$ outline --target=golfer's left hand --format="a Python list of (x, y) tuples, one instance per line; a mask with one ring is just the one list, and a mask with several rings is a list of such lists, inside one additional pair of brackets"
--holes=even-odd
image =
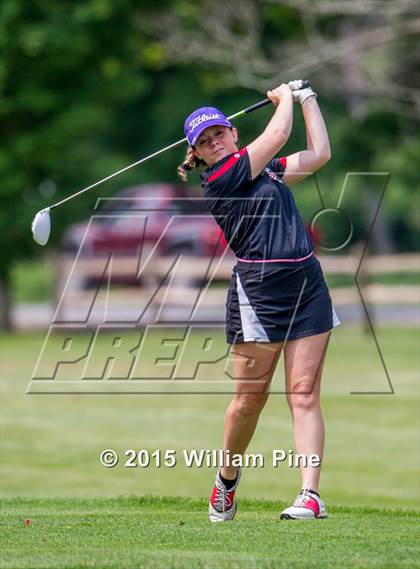
[(293, 97), (293, 101), (301, 104), (302, 105), (304, 101), (310, 97), (314, 96), (316, 99), (317, 94), (313, 91), (311, 87), (304, 88), (302, 89), (303, 80), (293, 80), (288, 83), (288, 85), (292, 91)]

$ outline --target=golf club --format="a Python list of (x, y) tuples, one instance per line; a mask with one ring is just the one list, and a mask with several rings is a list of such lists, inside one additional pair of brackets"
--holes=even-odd
[[(32, 222), (32, 232), (35, 242), (43, 246), (47, 244), (50, 234), (51, 228), (50, 211), (55, 208), (115, 177), (127, 171), (132, 168), (141, 164), (187, 141), (186, 137), (159, 150), (146, 157), (139, 160), (75, 193), (62, 200), (39, 211), (35, 216)], [(232, 120), (261, 108), (271, 103), (271, 99), (267, 98), (228, 117), (228, 120)], [(299, 86), (299, 90), (310, 86), (309, 81), (302, 80)]]

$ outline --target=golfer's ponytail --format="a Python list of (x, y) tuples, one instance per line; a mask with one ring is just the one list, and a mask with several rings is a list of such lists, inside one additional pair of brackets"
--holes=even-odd
[(179, 165), (177, 169), (178, 175), (182, 181), (187, 182), (187, 172), (197, 168), (198, 167), (206, 163), (202, 160), (197, 158), (191, 146), (188, 146), (185, 158), (183, 164)]

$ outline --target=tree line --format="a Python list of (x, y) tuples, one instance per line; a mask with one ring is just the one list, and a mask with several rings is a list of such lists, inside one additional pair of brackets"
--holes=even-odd
[[(321, 185), (330, 196), (337, 194), (347, 171), (390, 172), (389, 186), (383, 205), (383, 221), (374, 246), (378, 252), (415, 250), (417, 243), (416, 185), (420, 144), (417, 133), (419, 111), (418, 90), (419, 55), (415, 48), (420, 28), (416, 2), (328, 2), (257, 0), (243, 0), (226, 3), (218, 0), (4, 0), (0, 5), (0, 162), (2, 207), (0, 211), (0, 228), (3, 247), (0, 274), (2, 321), (6, 321), (11, 269), (15, 262), (43, 253), (31, 240), (30, 223), (35, 211), (182, 137), (183, 118), (195, 107), (207, 104), (221, 107), (228, 115), (263, 98), (267, 89), (295, 78), (308, 78), (316, 90), (330, 133), (333, 157), (321, 175)], [(110, 195), (128, 185), (152, 181), (177, 181), (176, 168), (185, 151), (179, 148), (102, 186), (100, 196)], [(71, 223), (90, 215), (96, 196), (88, 194), (54, 212), (51, 247), (58, 246), (63, 230)], [(362, 237), (362, 221), (379, 189), (364, 186), (351, 203), (356, 225), (355, 239)], [(247, 143), (263, 129), (272, 111), (267, 108), (238, 122), (242, 142)], [(319, 208), (318, 196), (309, 182), (296, 197), (304, 215)], [(296, 109), (294, 132), (284, 152), (291, 152), (306, 144), (301, 116)]]

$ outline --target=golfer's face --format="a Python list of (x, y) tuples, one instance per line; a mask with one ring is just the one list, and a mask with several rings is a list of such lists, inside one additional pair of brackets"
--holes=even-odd
[(196, 154), (205, 161), (208, 166), (211, 166), (226, 156), (236, 151), (237, 132), (236, 128), (229, 129), (229, 127), (215, 125), (205, 129), (198, 139), (195, 146)]

